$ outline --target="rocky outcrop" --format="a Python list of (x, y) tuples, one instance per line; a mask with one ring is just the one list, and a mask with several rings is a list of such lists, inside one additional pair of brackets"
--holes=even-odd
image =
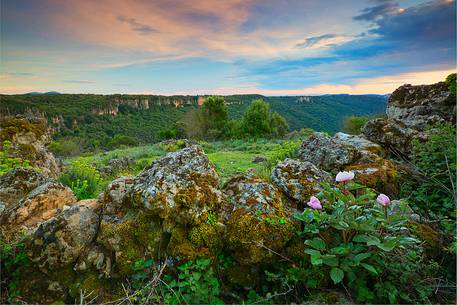
[(353, 146), (331, 137), (324, 133), (318, 132), (314, 132), (308, 139), (304, 140), (299, 149), (298, 154), (300, 160), (310, 162), (320, 168), (326, 170), (335, 170), (341, 169), (346, 165), (352, 164), (359, 156), (358, 150)]
[(426, 131), (426, 127), (431, 124), (442, 122), (451, 122), (455, 123), (456, 117), (456, 97), (449, 92), (448, 85), (444, 82), (431, 85), (423, 85), (419, 86), (405, 85), (400, 87), (391, 94), (389, 98), (386, 113), (388, 118), (379, 118), (371, 120), (362, 128), (362, 132), (365, 137), (371, 141), (379, 144), (385, 148), (392, 157), (409, 158), (413, 139), (424, 140), (427, 136)]
[(314, 196), (322, 190), (319, 182), (324, 181), (330, 183), (332, 182), (332, 178), (329, 173), (321, 170), (311, 163), (306, 161), (302, 161), (291, 159), (286, 159), (278, 164), (273, 170), (271, 180), (280, 190), (290, 198), (297, 202), (302, 203), (309, 199), (310, 196)]
[(218, 188), (219, 181), (219, 177), (214, 167), (204, 153), (200, 146), (195, 145), (183, 149), (177, 152), (172, 152), (161, 158), (154, 161), (151, 166), (145, 169), (141, 174), (136, 177), (131, 190), (131, 198), (133, 203), (146, 209), (162, 218), (171, 227), (176, 223), (199, 223), (207, 212), (211, 210), (217, 210), (220, 206), (223, 200), (222, 194)]
[(406, 127), (418, 130), (423, 130), (429, 124), (440, 122), (446, 122), (455, 121), (456, 113), (456, 104), (455, 97), (450, 92), (446, 82), (441, 82), (431, 85), (419, 85), (421, 86), (404, 85), (395, 90), (390, 96), (386, 112), (389, 119), (397, 120), (403, 123)]
[(291, 223), (282, 199), (282, 195), (276, 187), (269, 183), (249, 174), (246, 174), (241, 176), (233, 178), (227, 182), (224, 191), (230, 200), (224, 208), (223, 214), (226, 221), (226, 241), (228, 249), (232, 251), (234, 257), (240, 265), (250, 265), (262, 262), (274, 256), (274, 252), (278, 252), (282, 249), (293, 234), (294, 229)]
[(59, 176), (60, 170), (59, 164), (53, 155), (48, 151), (46, 147), (51, 141), (51, 130), (47, 128), (46, 120), (37, 117), (29, 118), (19, 116), (17, 117), (6, 117), (0, 120), (0, 148), (3, 147), (3, 143), (7, 141), (11, 142), (8, 154), (12, 157), (18, 157), (23, 159), (29, 161), (31, 166), (40, 168), (42, 173), (47, 176), (55, 178)]

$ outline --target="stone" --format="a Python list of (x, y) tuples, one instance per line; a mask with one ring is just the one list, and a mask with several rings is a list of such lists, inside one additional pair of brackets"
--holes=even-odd
[(315, 132), (307, 139), (303, 141), (299, 149), (298, 153), (300, 161), (307, 161), (324, 170), (337, 170), (341, 169), (346, 165), (352, 164), (359, 157), (359, 153), (355, 147), (351, 145), (348, 145), (332, 138), (327, 134), (320, 132)]
[(439, 83), (428, 85), (413, 86), (409, 84), (401, 86), (392, 93), (389, 98), (386, 112), (388, 118), (402, 122), (406, 127), (418, 130), (423, 131), (427, 125), (440, 122), (455, 122), (456, 114), (456, 104), (455, 97), (450, 92), (446, 82), (439, 82)]
[(365, 151), (379, 155), (383, 154), (382, 153), (382, 148), (380, 145), (373, 142), (361, 136), (357, 135), (352, 135), (341, 132), (339, 132), (334, 135), (333, 139), (337, 141), (339, 141), (343, 144), (351, 145), (356, 148), (356, 149), (361, 151)]
[(206, 214), (210, 211), (218, 210), (223, 200), (222, 192), (218, 189), (219, 176), (200, 146), (194, 145), (176, 152), (172, 152), (156, 160), (136, 177), (129, 193), (132, 201), (135, 205), (143, 207), (151, 213), (158, 216), (164, 220), (167, 231), (177, 223), (186, 224), (197, 224), (203, 221)]
[(63, 210), (53, 218), (42, 223), (34, 233), (31, 238), (28, 245), (28, 255), (31, 260), (36, 263), (43, 272), (51, 272), (58, 268), (74, 264), (83, 251), (95, 238), (98, 230), (99, 222), (99, 216), (89, 207), (82, 205), (74, 205)]
[(270, 260), (275, 256), (274, 252), (280, 251), (291, 237), (294, 231), (290, 218), (283, 204), (280, 191), (273, 185), (253, 175), (247, 174), (230, 179), (223, 190), (231, 200), (224, 206), (223, 211), (226, 227), (225, 245), (232, 252), (235, 259), (240, 265), (251, 265)]
[(0, 201), (4, 202), (5, 206), (17, 204), (20, 200), (27, 196), (31, 191), (40, 185), (50, 180), (42, 174), (31, 168), (27, 168), (17, 167), (6, 173), (0, 176)]
[(379, 118), (368, 121), (362, 130), (363, 135), (368, 139), (379, 144), (392, 155), (398, 157), (406, 157), (410, 155), (411, 151), (412, 140), (415, 138), (421, 138), (425, 137), (417, 131), (408, 127), (400, 121), (394, 120), (390, 120), (383, 118)]
[(57, 178), (60, 172), (60, 168), (59, 163), (50, 151), (45, 147), (51, 143), (51, 129), (47, 128), (47, 123), (45, 119), (37, 117), (30, 117), (18, 116), (16, 117), (5, 117), (0, 120), (0, 148), (4, 141), (10, 141), (11, 145), (9, 151), (11, 157), (19, 157), (30, 162), (31, 166), (40, 168), (41, 172), (46, 176)]
[(106, 213), (111, 214), (115, 214), (122, 211), (125, 211), (128, 207), (126, 202), (127, 196), (132, 186), (134, 181), (134, 177), (128, 176), (121, 176), (110, 183), (107, 187), (104, 192), (100, 194), (99, 198), (99, 202), (103, 205)]
[(28, 229), (32, 229), (39, 225), (42, 222), (52, 218), (57, 214), (59, 209), (61, 209), (66, 205), (71, 205), (77, 202), (76, 198), (71, 190), (60, 183), (49, 181), (37, 187), (28, 193), (29, 194), (17, 203), (12, 205), (9, 205), (1, 215), (2, 224), (8, 227), (16, 230), (22, 227)]
[(311, 163), (306, 161), (301, 161), (288, 158), (281, 162), (273, 169), (271, 179), (274, 184), (285, 194), (290, 198), (298, 202), (302, 203), (308, 200), (310, 196), (318, 194), (322, 189), (319, 183), (323, 181), (330, 183), (332, 182), (332, 178), (329, 173), (321, 170)]
[(255, 156), (252, 160), (253, 163), (261, 163), (267, 161), (267, 158), (264, 156)]

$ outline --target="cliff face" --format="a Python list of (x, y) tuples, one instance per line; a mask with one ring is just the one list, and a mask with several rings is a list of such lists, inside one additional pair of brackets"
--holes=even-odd
[(388, 118), (398, 120), (405, 124), (408, 127), (422, 130), (426, 125), (438, 122), (455, 121), (456, 109), (456, 104), (455, 97), (449, 92), (448, 85), (444, 82), (440, 82), (432, 85), (419, 85), (421, 86), (404, 85), (395, 90), (392, 94), (389, 99), (386, 113)]
[(393, 92), (389, 98), (386, 112), (387, 118), (379, 118), (371, 120), (363, 127), (362, 132), (366, 138), (387, 148), (396, 155), (400, 154), (405, 157), (408, 157), (411, 151), (411, 143), (413, 139), (424, 139), (427, 137), (426, 128), (429, 124), (451, 122), (455, 123), (456, 119), (456, 98), (450, 91), (446, 82), (440, 82), (435, 84), (414, 86), (408, 84), (400, 87)]

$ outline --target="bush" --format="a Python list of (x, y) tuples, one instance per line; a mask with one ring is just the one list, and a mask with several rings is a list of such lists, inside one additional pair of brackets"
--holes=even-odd
[(62, 183), (70, 187), (73, 191), (78, 200), (94, 198), (97, 196), (102, 187), (101, 183), (102, 181), (100, 174), (97, 170), (95, 166), (88, 164), (88, 160), (83, 158), (79, 158), (74, 161), (71, 164), (65, 171), (62, 175), (60, 179)]
[(64, 140), (56, 141), (52, 141), (48, 148), (51, 152), (57, 156), (62, 157), (70, 157), (75, 156), (81, 153), (81, 149), (80, 145), (73, 140), (71, 139), (62, 139)]
[(137, 139), (133, 138), (128, 136), (122, 135), (117, 134), (108, 142), (107, 147), (111, 149), (112, 149), (125, 146), (127, 147), (132, 146), (136, 146), (139, 144)]
[(448, 87), (451, 93), (455, 96), (456, 96), (456, 78), (457, 74), (455, 73), (451, 73), (453, 74), (448, 75), (446, 79), (446, 83), (448, 84)]
[(369, 119), (369, 117), (365, 116), (349, 116), (344, 119), (343, 126), (343, 131), (349, 134), (353, 134), (356, 135), (360, 134), (362, 126), (363, 127)]
[(358, 302), (393, 303), (427, 303), (431, 301), (427, 298), (433, 293), (434, 273), (426, 274), (424, 266), (419, 263), (423, 260), (422, 249), (418, 239), (406, 229), (409, 220), (407, 215), (410, 209), (403, 200), (395, 211), (389, 206), (383, 206), (374, 200), (375, 193), (360, 185), (353, 183), (341, 183), (337, 189), (325, 183), (321, 183), (324, 191), (318, 195), (322, 205), (321, 209), (307, 209), (296, 217), (304, 223), (300, 234), (307, 245), (306, 253), (312, 266), (320, 268), (314, 272), (307, 270), (289, 270), (295, 281), (302, 282), (309, 288), (318, 288), (320, 283), (330, 282), (335, 285), (342, 283), (352, 291)]
[(10, 147), (11, 143), (10, 141), (4, 141), (2, 144), (2, 148), (0, 151), (0, 175), (2, 175), (11, 170), (17, 167), (20, 167), (31, 168), (30, 163), (30, 161), (17, 157), (10, 157), (9, 152)]

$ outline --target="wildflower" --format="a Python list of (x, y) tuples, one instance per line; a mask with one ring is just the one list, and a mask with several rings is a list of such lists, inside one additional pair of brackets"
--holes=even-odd
[(318, 210), (322, 209), (322, 206), (318, 198), (317, 198), (313, 196), (311, 196), (310, 201), (306, 204), (313, 209), (317, 209)]
[(336, 177), (336, 181), (339, 182), (345, 182), (349, 181), (353, 179), (355, 175), (353, 171), (348, 171), (350, 172), (344, 171), (343, 172), (339, 172)]
[(380, 194), (377, 198), (377, 202), (383, 206), (385, 207), (389, 205), (391, 201), (390, 202), (390, 198), (386, 195), (384, 194)]

